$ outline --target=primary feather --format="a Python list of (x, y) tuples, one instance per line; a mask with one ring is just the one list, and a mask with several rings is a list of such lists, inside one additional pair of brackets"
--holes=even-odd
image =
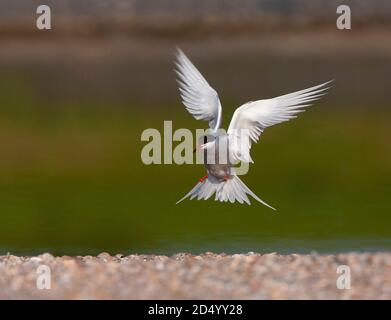
[(304, 108), (310, 106), (312, 102), (318, 99), (325, 94), (324, 91), (328, 89), (330, 81), (325, 83), (306, 89), (274, 98), (249, 102), (236, 109), (233, 116), (227, 132), (229, 137), (230, 154), (231, 158), (235, 161), (253, 162), (250, 155), (251, 142), (256, 143), (265, 128), (297, 117), (298, 113), (305, 111)]
[(177, 53), (176, 72), (178, 76), (179, 89), (182, 101), (188, 111), (195, 119), (208, 121), (210, 128), (215, 131), (219, 128), (221, 120), (221, 104), (217, 93), (208, 83), (197, 69), (180, 49), (177, 49)]

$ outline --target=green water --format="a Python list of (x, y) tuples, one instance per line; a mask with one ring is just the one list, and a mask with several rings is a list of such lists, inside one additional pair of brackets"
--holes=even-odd
[[(199, 126), (205, 126), (187, 115), (180, 104), (168, 106), (112, 105), (105, 103), (93, 106), (85, 103), (66, 105), (52, 101), (49, 106), (28, 95), (24, 87), (24, 95), (2, 91), (0, 119), (0, 253), (31, 254), (47, 251), (57, 254), (93, 254), (104, 251), (112, 253), (172, 253), (180, 251), (257, 252), (336, 252), (352, 250), (391, 250), (391, 149), (390, 112), (385, 105), (354, 109), (321, 103), (295, 120), (266, 130), (260, 142), (251, 150), (255, 163), (243, 180), (260, 197), (277, 208), (275, 212), (255, 202), (252, 206), (204, 201), (187, 201), (175, 206), (176, 201), (189, 191), (204, 174), (203, 165), (144, 165), (139, 157), (144, 144), (140, 140), (141, 131), (149, 127), (163, 130), (163, 120), (173, 120), (174, 130), (183, 127), (194, 130)], [(235, 106), (227, 105), (224, 109), (226, 126)]]

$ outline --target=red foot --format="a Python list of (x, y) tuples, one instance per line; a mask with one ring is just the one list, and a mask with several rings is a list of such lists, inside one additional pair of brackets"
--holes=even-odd
[(198, 181), (202, 183), (208, 178), (208, 175), (205, 176)]

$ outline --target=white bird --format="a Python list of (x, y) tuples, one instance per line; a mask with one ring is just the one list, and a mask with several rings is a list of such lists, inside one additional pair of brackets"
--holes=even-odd
[[(264, 129), (271, 126), (294, 118), (315, 100), (326, 94), (327, 86), (331, 81), (306, 89), (273, 98), (248, 102), (236, 109), (226, 134), (220, 135), (219, 131), (222, 115), (222, 107), (217, 93), (208, 83), (197, 69), (181, 50), (177, 48), (176, 59), (176, 72), (178, 76), (179, 89), (182, 101), (188, 111), (195, 119), (208, 121), (211, 133), (204, 136), (198, 149), (204, 150), (204, 163), (208, 174), (198, 182), (196, 186), (181, 199), (177, 203), (187, 198), (208, 199), (214, 194), (217, 201), (244, 202), (251, 204), (247, 196), (250, 195), (255, 199), (271, 209), (276, 210), (253, 193), (239, 178), (235, 173), (232, 163), (240, 161), (253, 164), (250, 154), (251, 143), (257, 142)], [(219, 149), (223, 144), (227, 151), (227, 160), (219, 161)]]

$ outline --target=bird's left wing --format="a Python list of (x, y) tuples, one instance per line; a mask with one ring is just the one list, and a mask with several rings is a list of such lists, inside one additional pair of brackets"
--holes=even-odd
[(331, 81), (306, 89), (281, 96), (270, 99), (260, 100), (247, 103), (236, 109), (227, 132), (229, 137), (229, 150), (230, 156), (233, 161), (253, 162), (250, 155), (251, 142), (257, 142), (264, 129), (271, 126), (297, 117), (298, 113), (303, 112), (305, 107), (310, 106), (312, 102), (318, 99), (326, 93), (324, 91), (328, 89), (327, 86)]
[(188, 111), (195, 119), (208, 121), (211, 129), (216, 130), (219, 128), (221, 121), (221, 113), (222, 113), (220, 101), (217, 92), (212, 88), (201, 74), (192, 63), (179, 48), (176, 55), (177, 59), (176, 64), (176, 72), (178, 76), (179, 89), (182, 101)]

